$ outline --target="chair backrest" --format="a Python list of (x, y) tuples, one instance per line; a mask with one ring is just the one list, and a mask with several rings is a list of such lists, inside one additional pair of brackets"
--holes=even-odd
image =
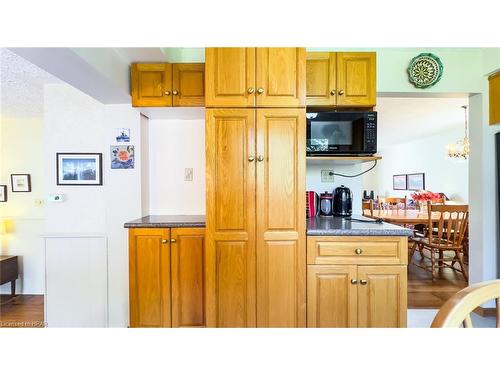
[(379, 208), (384, 209), (382, 208), (393, 209), (399, 209), (402, 205), (402, 208), (406, 210), (407, 208), (407, 197), (382, 197), (378, 196), (377, 199), (379, 206)]
[(373, 216), (373, 200), (369, 199), (371, 200), (363, 200), (362, 203), (362, 211), (364, 215), (367, 209), (369, 212), (369, 216)]
[(438, 231), (436, 232), (429, 230), (428, 234), (429, 238), (429, 242), (439, 245), (441, 247), (457, 247), (461, 246), (465, 234), (467, 230), (468, 224), (469, 209), (468, 205), (442, 205), (428, 204), (428, 213), (429, 219), (428, 228), (434, 228)]
[(472, 323), (470, 315), (472, 311), (486, 302), (494, 299), (496, 303), (496, 327), (500, 329), (500, 280), (494, 280), (480, 283), (470, 286), (460, 291), (450, 298), (441, 308), (434, 319), (431, 326), (433, 328), (457, 328), (462, 325), (467, 328), (472, 328)]

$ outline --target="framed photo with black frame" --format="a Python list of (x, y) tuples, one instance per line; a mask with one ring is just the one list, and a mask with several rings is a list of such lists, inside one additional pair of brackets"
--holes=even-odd
[(407, 177), (407, 190), (411, 190), (416, 191), (425, 190), (425, 173), (416, 173), (412, 174), (408, 174)]
[(7, 190), (7, 185), (0, 185), (0, 202), (7, 202), (8, 197), (7, 193), (8, 189)]
[(403, 174), (399, 175), (393, 175), (393, 190), (407, 190), (407, 176), (406, 174)]
[(102, 185), (102, 153), (56, 153), (56, 169), (57, 185), (72, 186), (97, 186)]
[(12, 192), (31, 192), (31, 178), (30, 174), (11, 174), (11, 188)]

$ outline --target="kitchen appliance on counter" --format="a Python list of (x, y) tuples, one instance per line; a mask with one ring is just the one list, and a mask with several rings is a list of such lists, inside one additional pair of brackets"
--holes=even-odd
[(320, 194), (320, 216), (332, 216), (333, 214), (333, 198), (334, 200), (333, 194), (328, 192), (325, 192)]
[(352, 194), (351, 190), (343, 185), (336, 188), (333, 193), (334, 198), (333, 199), (333, 215), (343, 217), (352, 217)]
[(371, 111), (322, 112), (310, 112), (309, 109), (306, 115), (307, 121), (307, 146), (306, 150), (308, 156), (349, 155), (374, 155), (377, 151), (377, 112)]
[(317, 216), (319, 211), (319, 197), (317, 193), (313, 191), (306, 191), (306, 217), (309, 218)]

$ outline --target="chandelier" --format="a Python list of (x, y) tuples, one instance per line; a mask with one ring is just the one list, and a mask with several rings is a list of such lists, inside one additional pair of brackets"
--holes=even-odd
[(455, 144), (451, 144), (447, 146), (448, 154), (449, 157), (459, 159), (468, 159), (470, 151), (469, 141), (468, 134), (467, 111), (467, 105), (462, 106), (465, 113), (465, 134), (463, 140), (458, 140)]

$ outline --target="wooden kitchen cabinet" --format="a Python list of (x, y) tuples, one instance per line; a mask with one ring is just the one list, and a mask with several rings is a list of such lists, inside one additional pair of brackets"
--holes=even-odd
[(171, 327), (170, 283), (170, 247), (169, 243), (170, 235), (170, 229), (149, 229), (140, 228), (129, 230), (129, 284), (130, 306), (130, 327)]
[(130, 307), (130, 327), (205, 327), (205, 307), (204, 303), (205, 279), (204, 228), (130, 228), (129, 233), (129, 285)]
[(489, 77), (489, 124), (492, 125), (496, 124), (500, 124), (500, 72), (499, 72)]
[(172, 68), (170, 63), (136, 63), (131, 65), (131, 85), (132, 107), (172, 107), (172, 102), (171, 88), (172, 82)]
[(305, 221), (303, 213), (305, 209), (305, 148), (305, 109), (208, 109), (206, 116), (207, 207), (207, 325), (221, 327), (302, 327), (306, 324), (305, 297)]
[(307, 291), (308, 327), (406, 327), (407, 301), (407, 237), (375, 236), (360, 237), (356, 236), (309, 236), (307, 240)]
[(255, 111), (250, 109), (208, 109), (206, 113), (207, 213), (206, 231), (207, 319), (208, 327), (256, 327), (255, 244), (255, 173), (256, 169), (255, 156)]
[(205, 79), (204, 64), (192, 63), (181, 63), (177, 64), (161, 63), (134, 63), (131, 67), (131, 86), (132, 106), (137, 107), (191, 107), (204, 106)]
[(364, 107), (372, 107), (376, 105), (376, 53), (372, 52), (310, 52), (307, 56), (306, 97), (307, 106)]
[(357, 278), (357, 266), (353, 265), (316, 265), (312, 266), (308, 266), (307, 277), (307, 326), (311, 328), (338, 328), (357, 327), (358, 313), (358, 308), (357, 285), (351, 282)]
[(305, 107), (305, 48), (206, 48), (206, 107)]
[(305, 221), (303, 213), (305, 209), (305, 146), (305, 109), (257, 109), (256, 182), (257, 241), (256, 245), (257, 269), (257, 327), (306, 327), (306, 299), (305, 292), (306, 264)]

